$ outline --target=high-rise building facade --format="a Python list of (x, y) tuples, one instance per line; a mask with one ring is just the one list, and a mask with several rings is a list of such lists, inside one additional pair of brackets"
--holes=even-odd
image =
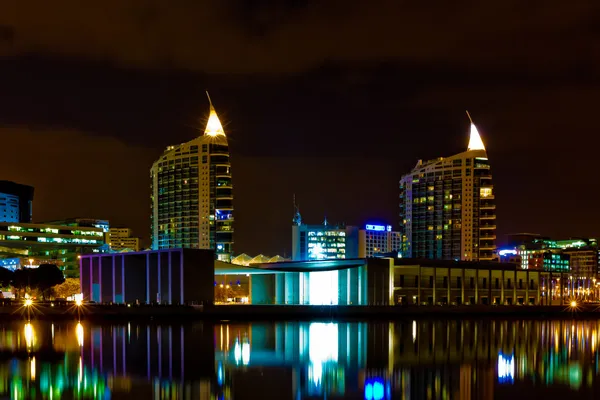
[(392, 226), (388, 225), (366, 224), (364, 229), (359, 230), (359, 235), (358, 254), (359, 258), (364, 258), (385, 255), (392, 255), (389, 253), (394, 253), (394, 257), (396, 257), (398, 252), (400, 252), (402, 247), (402, 234), (399, 232), (392, 231)]
[(0, 181), (0, 222), (17, 222), (30, 223), (32, 220), (32, 206), (34, 191), (33, 187), (8, 181)]
[(210, 115), (203, 135), (183, 144), (168, 147), (161, 157), (151, 167), (151, 203), (152, 249), (180, 248), (214, 249), (219, 260), (229, 261), (233, 248), (233, 192), (231, 168), (227, 138), (213, 105), (210, 102)]
[(494, 191), (488, 157), (485, 148), (475, 125), (471, 123), (470, 139), (467, 151), (448, 157), (442, 157), (428, 161), (420, 160), (411, 172), (403, 176), (400, 181), (400, 230), (403, 236), (402, 257), (457, 260), (495, 260), (496, 219)]

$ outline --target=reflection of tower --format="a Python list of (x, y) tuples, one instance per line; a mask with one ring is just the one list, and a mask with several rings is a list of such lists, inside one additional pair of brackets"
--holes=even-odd
[(458, 395), (459, 400), (472, 400), (472, 377), (473, 371), (471, 365), (465, 364), (460, 366), (460, 376), (459, 397)]

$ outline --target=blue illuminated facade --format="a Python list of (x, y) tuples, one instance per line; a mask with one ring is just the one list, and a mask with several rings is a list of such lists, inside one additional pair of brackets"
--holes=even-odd
[(5, 222), (20, 223), (18, 222), (29, 223), (32, 219), (32, 207), (34, 188), (30, 186), (23, 185), (8, 181), (0, 181), (0, 222)]

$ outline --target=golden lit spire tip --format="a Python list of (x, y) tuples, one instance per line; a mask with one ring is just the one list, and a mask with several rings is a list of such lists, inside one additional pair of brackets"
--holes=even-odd
[(206, 91), (207, 96), (209, 101), (210, 108), (210, 112), (204, 134), (212, 137), (219, 136), (225, 136), (224, 130), (213, 105), (208, 91)]
[(470, 138), (467, 151), (477, 150), (481, 150), (485, 151), (485, 147), (477, 129), (468, 111), (466, 112), (471, 124), (470, 127)]

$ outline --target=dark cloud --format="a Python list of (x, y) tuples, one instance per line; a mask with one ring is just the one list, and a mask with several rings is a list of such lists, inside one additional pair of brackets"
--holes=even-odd
[[(377, 0), (367, 1), (263, 1), (183, 0), (172, 2), (140, 0), (109, 0), (93, 5), (75, 0), (50, 2), (42, 0), (22, 0), (3, 5), (0, 23), (15, 32), (10, 45), (2, 46), (0, 54), (45, 53), (88, 57), (94, 60), (111, 61), (124, 66), (186, 69), (212, 73), (292, 73), (313, 68), (327, 61), (389, 60), (460, 65), (509, 67), (516, 64), (532, 70), (543, 64), (546, 70), (576, 64), (595, 58), (598, 48), (597, 18), (600, 4), (590, 0), (574, 2), (568, 6), (561, 0), (523, 2), (518, 0), (472, 1), (420, 1)], [(583, 34), (593, 38), (593, 42), (579, 40)]]

